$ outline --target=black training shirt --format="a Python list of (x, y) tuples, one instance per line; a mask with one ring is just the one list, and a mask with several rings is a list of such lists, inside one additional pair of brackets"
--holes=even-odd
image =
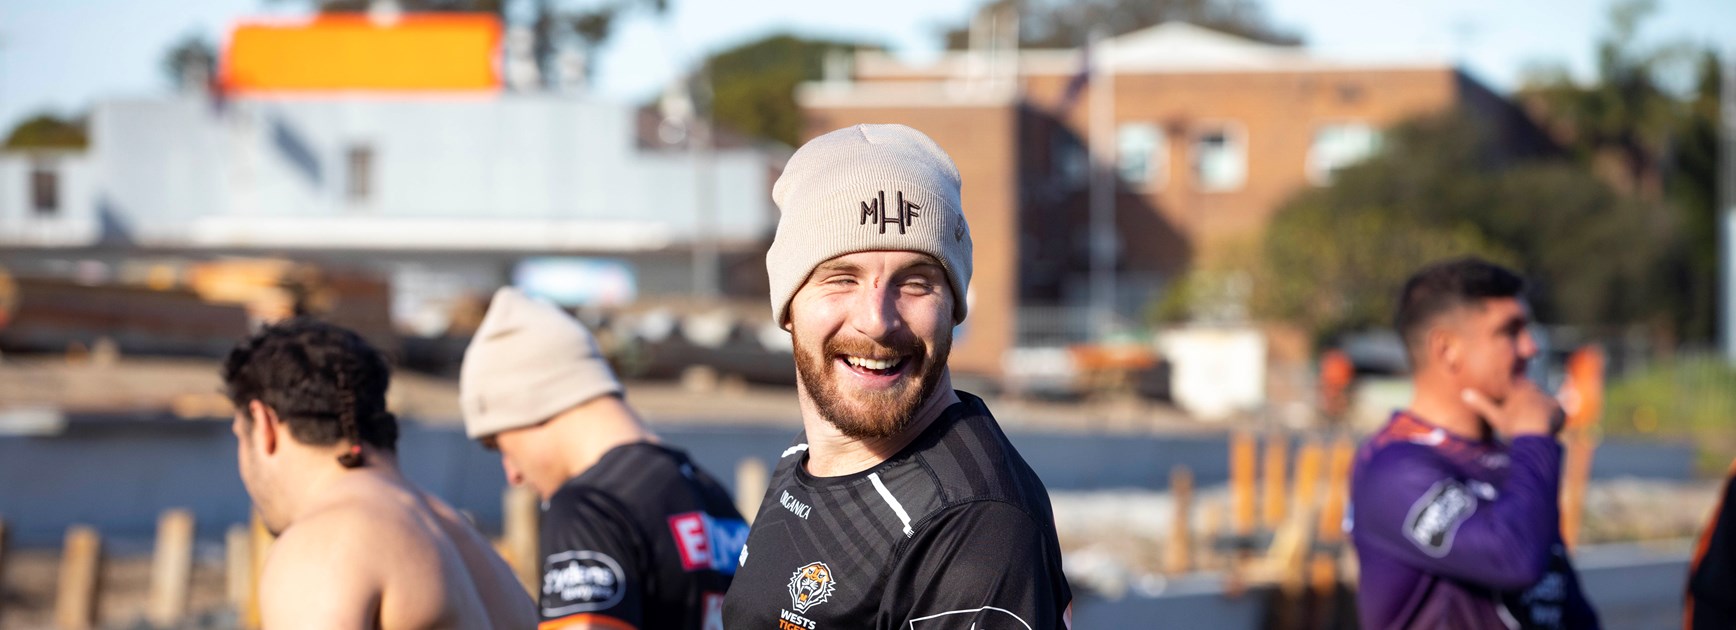
[(684, 452), (644, 442), (611, 448), (593, 467), (565, 483), (546, 504), (541, 523), (540, 551), (544, 559), (539, 608), (542, 630), (550, 630), (581, 622), (612, 628), (622, 627), (693, 630), (721, 629), (722, 603), (748, 530), (726, 491), (715, 480), (694, 465)]
[(733, 630), (841, 630), (845, 628), (902, 628), (910, 630), (1064, 628), (1072, 595), (1065, 579), (1047, 490), (1008, 440), (980, 399), (960, 392), (961, 402), (951, 406), (904, 450), (869, 470), (845, 476), (818, 478), (807, 473), (805, 436), (784, 453), (772, 478), (725, 604), (726, 626)]

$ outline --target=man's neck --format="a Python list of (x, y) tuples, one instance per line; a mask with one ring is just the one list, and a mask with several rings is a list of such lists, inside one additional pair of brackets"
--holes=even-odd
[(363, 465), (355, 468), (347, 468), (338, 463), (336, 452), (312, 451), (297, 455), (308, 460), (301, 468), (308, 471), (307, 483), (297, 485), (299, 491), (288, 497), (290, 503), (286, 511), (290, 516), (289, 524), (299, 520), (304, 516), (323, 509), (335, 499), (341, 484), (364, 475), (372, 476), (390, 483), (403, 483), (403, 477), (398, 469), (395, 454), (366, 446), (363, 450)]
[(552, 420), (554, 436), (568, 457), (562, 462), (566, 480), (576, 477), (595, 465), (607, 452), (623, 445), (644, 442), (655, 443), (659, 441), (656, 435), (646, 428), (635, 412), (622, 400), (613, 396), (604, 396), (586, 402), (559, 415)]
[(859, 439), (846, 436), (822, 416), (804, 388), (798, 385), (804, 428), (808, 443), (807, 471), (818, 478), (846, 475), (869, 469), (889, 459), (909, 444), (943, 414), (948, 407), (960, 400), (950, 381), (950, 372), (944, 372), (934, 391), (914, 412), (910, 423), (898, 434), (884, 438)]
[(1462, 401), (1460, 388), (1444, 379), (1420, 376), (1413, 381), (1415, 392), (1407, 411), (1412, 414), (1459, 437), (1469, 440), (1478, 441), (1486, 439), (1491, 433), (1487, 423)]

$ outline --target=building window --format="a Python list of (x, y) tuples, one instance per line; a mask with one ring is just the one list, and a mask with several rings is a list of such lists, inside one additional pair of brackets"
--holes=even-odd
[(349, 201), (357, 203), (363, 203), (369, 201), (372, 195), (373, 161), (373, 152), (370, 146), (353, 146), (348, 149), (346, 157), (346, 195)]
[(1153, 123), (1126, 123), (1117, 128), (1117, 170), (1122, 181), (1139, 190), (1160, 190), (1167, 181), (1168, 162), (1167, 158), (1168, 150), (1167, 139), (1162, 129)]
[(51, 164), (45, 163), (36, 163), (31, 166), (29, 185), (32, 209), (38, 215), (44, 215), (51, 216), (59, 213), (60, 207), (60, 196), (58, 170)]
[(1309, 181), (1317, 185), (1327, 185), (1332, 183), (1337, 171), (1366, 159), (1380, 149), (1381, 134), (1371, 126), (1361, 123), (1338, 123), (1321, 126), (1315, 131), (1306, 161), (1305, 168)]
[(1192, 155), (1194, 176), (1199, 188), (1208, 191), (1225, 191), (1240, 188), (1246, 179), (1247, 165), (1246, 134), (1229, 125), (1208, 128), (1195, 136)]
[(1084, 146), (1071, 136), (1061, 133), (1056, 133), (1051, 136), (1051, 166), (1056, 181), (1063, 190), (1078, 190), (1086, 185), (1090, 166), (1088, 155)]

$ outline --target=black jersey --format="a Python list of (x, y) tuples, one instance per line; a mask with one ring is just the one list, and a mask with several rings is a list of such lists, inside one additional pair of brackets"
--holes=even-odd
[(1065, 577), (1047, 489), (1006, 438), (981, 399), (960, 392), (961, 402), (951, 406), (903, 451), (868, 470), (846, 476), (818, 478), (807, 473), (805, 436), (783, 453), (741, 558), (741, 565), (725, 605), (726, 626), (732, 630), (842, 630), (846, 628), (963, 629), (993, 630), (1065, 627), (1071, 596)]
[(1693, 630), (1716, 628), (1726, 629), (1736, 627), (1736, 463), (1733, 463), (1723, 494), (1707, 528), (1703, 531), (1692, 557), (1686, 594), (1684, 627)]
[(708, 630), (721, 628), (722, 603), (747, 533), (747, 526), (734, 507), (729, 494), (681, 451), (649, 443), (634, 443), (610, 449), (592, 468), (566, 482), (548, 501), (542, 516), (540, 550), (544, 558), (539, 607), (543, 630), (558, 628), (580, 621), (606, 627)]

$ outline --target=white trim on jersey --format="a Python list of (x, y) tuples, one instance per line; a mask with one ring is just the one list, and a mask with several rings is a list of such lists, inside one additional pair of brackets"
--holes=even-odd
[(882, 481), (877, 473), (873, 473), (868, 477), (877, 491), (892, 509), (903, 524), (903, 533), (908, 537), (914, 536), (909, 515), (901, 504), (892, 494)]
[[(985, 606), (974, 609), (968, 609), (949, 611), (927, 616), (910, 619), (909, 628), (920, 630), (931, 625), (940, 625), (938, 624), (922, 624), (920, 627), (917, 623), (949, 615), (977, 613), (982, 613), (988, 611), (996, 611), (1011, 617), (1026, 629), (1030, 630), (1031, 625), (1010, 610), (991, 606)], [(1068, 614), (1065, 618), (1069, 629), (1071, 628), (1070, 616), (1071, 604), (1068, 605)], [(972, 628), (978, 627), (973, 624)]]
[(807, 443), (801, 443), (789, 447), (780, 455), (780, 459), (798, 453), (803, 452), (808, 450), (809, 446)]

